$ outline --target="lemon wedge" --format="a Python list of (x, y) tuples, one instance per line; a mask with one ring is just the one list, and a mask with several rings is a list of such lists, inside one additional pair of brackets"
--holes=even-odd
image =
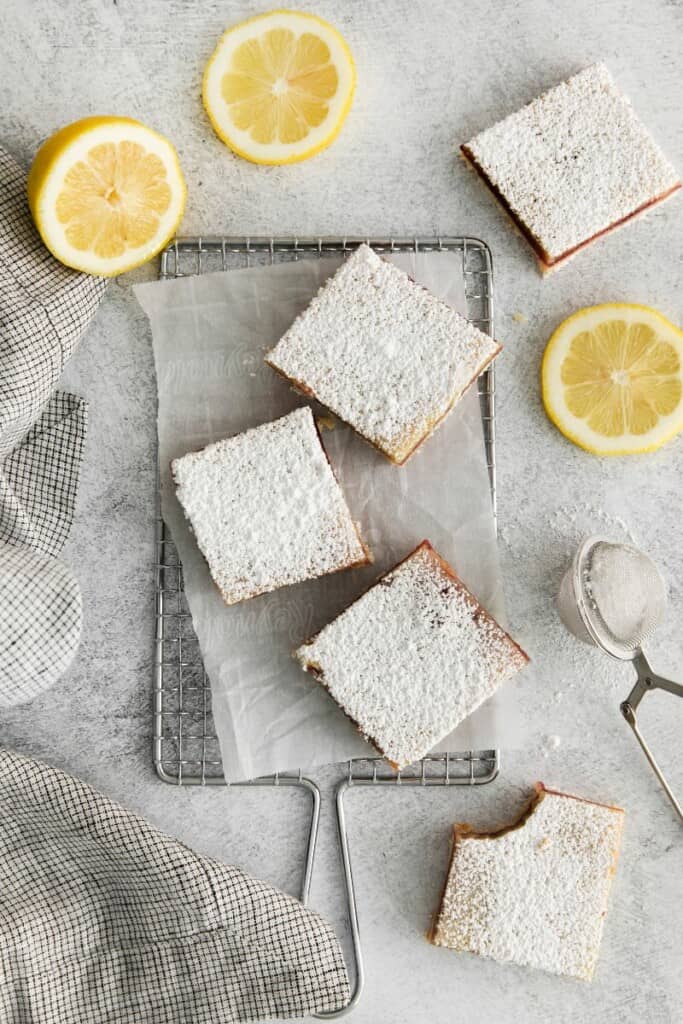
[(224, 33), (205, 70), (203, 84), (203, 103), (217, 135), (240, 156), (259, 164), (285, 164), (305, 160), (329, 145), (339, 132), (351, 105), (356, 79), (354, 63), (346, 41), (335, 28), (316, 16), (287, 10), (277, 10), (244, 21)]
[(582, 309), (562, 323), (547, 343), (542, 365), (542, 397), (547, 414), (556, 427), (571, 441), (590, 452), (601, 455), (627, 455), (655, 450), (683, 429), (683, 332), (655, 310), (636, 304), (612, 303)]
[(186, 187), (175, 150), (164, 137), (135, 120), (119, 117), (90, 117), (64, 127), (44, 143), (36, 155), (28, 179), (28, 199), (33, 219), (45, 244), (57, 259), (68, 266), (96, 275), (113, 276), (146, 262), (159, 252), (174, 234), (183, 214), (186, 195)]

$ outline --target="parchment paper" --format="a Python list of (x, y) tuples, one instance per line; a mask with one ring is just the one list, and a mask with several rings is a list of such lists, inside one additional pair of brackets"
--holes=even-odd
[[(262, 359), (341, 261), (334, 256), (138, 285), (134, 292), (151, 321), (159, 394), (158, 424), (163, 516), (175, 540), (183, 566), (186, 594), (212, 690), (212, 706), (227, 780), (232, 781), (375, 754), (325, 691), (292, 660), (291, 651), (330, 620), (375, 580), (426, 537), (453, 565), (469, 587), (500, 622), (505, 617), (477, 393), (473, 387), (453, 414), (405, 467), (397, 468), (343, 425), (323, 431), (323, 442), (352, 512), (374, 554), (375, 564), (283, 589), (230, 608), (223, 604), (176, 499), (170, 473), (171, 459), (284, 414), (305, 402)], [(393, 261), (461, 312), (466, 312), (460, 256), (452, 253), (396, 254)], [(504, 687), (437, 747), (441, 750), (475, 749), (499, 745), (505, 700)]]

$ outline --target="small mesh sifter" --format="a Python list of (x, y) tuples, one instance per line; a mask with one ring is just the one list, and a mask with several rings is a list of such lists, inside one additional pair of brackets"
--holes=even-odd
[(683, 698), (683, 685), (664, 678), (653, 672), (642, 648), (653, 635), (666, 610), (667, 597), (665, 584), (657, 568), (650, 558), (635, 548), (594, 536), (585, 539), (579, 547), (561, 585), (557, 601), (559, 613), (566, 627), (581, 640), (595, 645), (616, 659), (632, 661), (637, 675), (637, 680), (631, 692), (619, 708), (633, 731), (645, 755), (682, 822), (683, 810), (668, 784), (638, 726), (636, 712), (641, 701), (648, 691), (659, 689)]

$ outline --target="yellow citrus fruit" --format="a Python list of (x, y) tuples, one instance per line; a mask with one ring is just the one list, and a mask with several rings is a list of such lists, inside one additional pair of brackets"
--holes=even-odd
[(355, 67), (348, 45), (336, 29), (316, 16), (287, 10), (277, 10), (244, 21), (224, 33), (205, 70), (203, 84), (203, 103), (217, 135), (240, 156), (259, 164), (285, 164), (305, 160), (329, 145), (338, 134), (349, 110), (355, 87)]
[(586, 450), (598, 455), (627, 455), (655, 450), (683, 429), (683, 332), (655, 310), (636, 304), (612, 303), (582, 309), (561, 324), (548, 342), (542, 364), (542, 395), (548, 417), (567, 438)]
[(113, 276), (146, 262), (159, 252), (174, 234), (183, 214), (186, 188), (175, 149), (163, 136), (133, 119), (103, 116), (86, 118), (61, 129), (43, 144), (35, 157), (28, 179), (28, 199), (34, 221), (46, 246), (65, 265), (96, 275)]

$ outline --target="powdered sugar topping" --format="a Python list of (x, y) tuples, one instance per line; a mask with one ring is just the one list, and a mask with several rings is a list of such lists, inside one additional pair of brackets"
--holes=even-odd
[(387, 759), (402, 767), (423, 756), (498, 688), (499, 684), (525, 665), (527, 657), (487, 614), (459, 580), (451, 575), (429, 545), (423, 544), (296, 653), (303, 666), (313, 670), (346, 713)]
[(432, 937), (434, 944), (587, 980), (591, 979), (598, 955), (611, 880), (616, 867), (624, 815), (620, 809), (587, 802), (568, 795), (542, 790), (529, 816), (518, 825), (496, 836), (478, 836), (456, 831), (453, 855), (442, 903)]
[(680, 185), (679, 177), (617, 86), (606, 67), (597, 63), (567, 80), (471, 140), (464, 148), (507, 202), (513, 213), (529, 230), (551, 262)]
[(367, 556), (321, 444), (310, 408), (304, 407), (288, 415), (174, 460), (172, 467), (178, 498), (193, 528), (212, 575), (228, 604), (368, 560)]
[(474, 327), (449, 306), (412, 281), (401, 269), (381, 258), (366, 245), (361, 245), (322, 289), (266, 358), (283, 375), (300, 385), (396, 462), (401, 462), (428, 435), (501, 347), (488, 336)]

